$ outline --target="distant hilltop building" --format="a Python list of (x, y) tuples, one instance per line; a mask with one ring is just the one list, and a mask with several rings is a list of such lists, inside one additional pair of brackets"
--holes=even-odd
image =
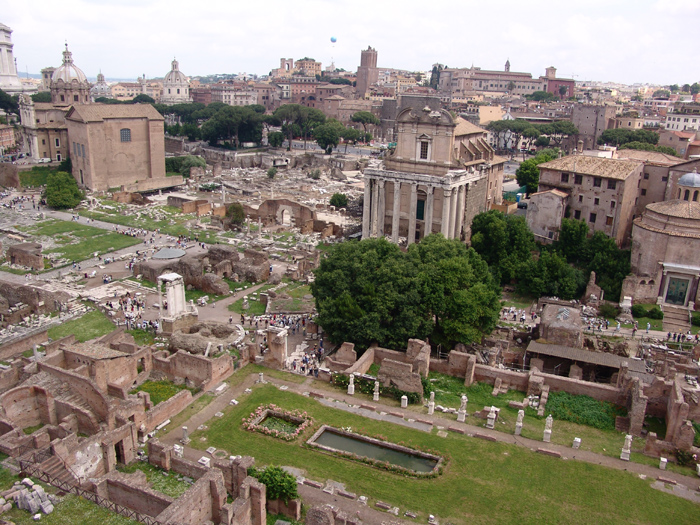
[(13, 55), (13, 45), (11, 39), (12, 28), (0, 23), (0, 89), (11, 95), (26, 93), (34, 93), (38, 90), (35, 86), (25, 85), (20, 81), (17, 72), (15, 59)]
[(98, 98), (112, 98), (110, 86), (106, 83), (104, 75), (100, 72), (97, 76), (97, 82), (92, 86), (90, 91), (91, 95), (93, 101)]
[(172, 68), (165, 76), (163, 83), (163, 92), (160, 103), (171, 105), (181, 103), (187, 103), (192, 102), (190, 91), (189, 79), (179, 69), (179, 64), (175, 58), (172, 62)]
[(91, 100), (90, 97), (90, 90), (91, 86), (82, 70), (73, 63), (72, 54), (68, 49), (67, 42), (63, 54), (63, 63), (52, 74), (50, 87), (52, 102), (55, 105), (89, 104)]

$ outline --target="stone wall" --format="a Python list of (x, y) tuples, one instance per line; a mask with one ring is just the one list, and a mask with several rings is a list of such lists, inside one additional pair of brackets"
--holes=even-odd
[(221, 523), (222, 509), (226, 502), (227, 495), (221, 472), (217, 469), (212, 469), (207, 472), (199, 479), (182, 495), (166, 509), (157, 516), (157, 520), (163, 523), (203, 524), (209, 521), (216, 523)]
[(211, 358), (192, 354), (180, 349), (177, 353), (170, 355), (161, 352), (153, 356), (153, 370), (162, 372), (172, 381), (178, 379), (192, 382), (196, 386), (206, 389), (213, 387), (233, 372), (233, 360), (230, 355), (224, 354), (216, 358)]
[(146, 432), (152, 431), (157, 426), (176, 415), (191, 403), (193, 399), (191, 392), (188, 390), (182, 390), (169, 399), (154, 406), (145, 412), (145, 420), (143, 423), (146, 428)]
[(181, 137), (173, 137), (165, 136), (164, 141), (165, 153), (173, 154), (178, 155), (185, 153), (185, 149), (184, 145), (185, 143), (185, 139)]
[(4, 163), (0, 163), (0, 186), (8, 188), (20, 188), (19, 175), (19, 170), (17, 166), (10, 163), (6, 163), (2, 162)]
[(89, 405), (96, 416), (102, 421), (108, 422), (110, 414), (109, 403), (105, 395), (99, 390), (94, 382), (87, 378), (68, 370), (49, 365), (40, 361), (37, 365), (40, 372), (46, 372), (58, 379), (63, 381), (69, 384), (71, 389), (79, 395)]
[(43, 329), (30, 335), (11, 342), (5, 343), (0, 346), (0, 360), (8, 360), (19, 355), (24, 352), (31, 349), (36, 345), (42, 345), (48, 341), (48, 329)]
[(173, 499), (148, 487), (145, 474), (140, 471), (129, 474), (114, 471), (109, 473), (96, 485), (95, 492), (102, 497), (106, 498), (113, 502), (145, 515), (155, 517), (159, 515), (173, 503)]

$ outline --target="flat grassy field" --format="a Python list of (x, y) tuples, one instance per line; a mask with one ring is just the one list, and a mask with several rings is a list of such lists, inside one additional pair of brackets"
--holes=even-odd
[(43, 251), (45, 255), (54, 255), (72, 261), (81, 261), (93, 257), (96, 251), (100, 255), (138, 244), (143, 242), (139, 239), (114, 232), (70, 221), (50, 219), (28, 228), (21, 228), (27, 233), (40, 237), (50, 237), (58, 246)]
[[(305, 470), (309, 478), (322, 481), (330, 479), (344, 483), (349, 491), (368, 496), (373, 504), (378, 499), (415, 512), (423, 523), (429, 514), (435, 514), (442, 523), (568, 523), (697, 523), (698, 506), (688, 501), (651, 489), (649, 480), (642, 480), (633, 474), (575, 461), (569, 461), (543, 456), (516, 445), (488, 442), (452, 433), (444, 437), (374, 420), (326, 407), (312, 399), (266, 385), (255, 388), (252, 394), (239, 398), (240, 405), (226, 408), (224, 417), (211, 419), (209, 430), (193, 432), (191, 445), (202, 450), (212, 446), (234, 453), (255, 456), (257, 467), (269, 464), (293, 466)], [(444, 473), (435, 479), (415, 479), (376, 469), (354, 461), (333, 457), (301, 446), (301, 439), (307, 439), (322, 424), (346, 427), (424, 450), (429, 449), (448, 458)], [(306, 410), (314, 419), (314, 423), (297, 442), (289, 442), (241, 429), (241, 420), (264, 403), (274, 403), (283, 408)]]
[(100, 310), (91, 310), (81, 317), (64, 323), (49, 329), (48, 335), (52, 340), (56, 340), (66, 336), (74, 334), (79, 342), (84, 342), (110, 333), (117, 328)]
[(142, 391), (149, 393), (151, 401), (155, 405), (167, 400), (174, 396), (182, 390), (188, 389), (183, 385), (178, 385), (167, 380), (157, 381), (147, 380), (136, 388), (130, 391), (130, 394), (135, 394)]
[(191, 485), (178, 479), (179, 475), (174, 472), (168, 472), (152, 465), (141, 461), (136, 461), (127, 466), (121, 465), (118, 468), (119, 472), (132, 473), (138, 470), (145, 473), (147, 481), (151, 484), (151, 488), (173, 498), (179, 498)]

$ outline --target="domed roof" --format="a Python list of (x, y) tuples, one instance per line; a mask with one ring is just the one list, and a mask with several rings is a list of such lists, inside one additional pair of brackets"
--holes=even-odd
[(62, 80), (67, 83), (71, 83), (74, 79), (81, 83), (87, 83), (87, 78), (81, 69), (74, 65), (72, 58), (72, 54), (68, 49), (66, 43), (66, 48), (63, 53), (63, 64), (55, 70), (52, 76), (52, 82), (57, 82), (58, 80)]
[(695, 188), (700, 188), (700, 175), (697, 171), (697, 168), (693, 172), (687, 173), (680, 178), (678, 184), (679, 186)]
[(175, 58), (172, 62), (172, 68), (170, 72), (165, 75), (164, 80), (164, 84), (187, 84), (188, 82), (187, 78), (179, 69), (179, 63)]

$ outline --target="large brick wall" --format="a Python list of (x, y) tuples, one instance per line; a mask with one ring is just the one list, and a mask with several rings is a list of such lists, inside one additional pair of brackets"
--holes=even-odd
[(0, 348), (0, 360), (6, 360), (17, 356), (25, 351), (32, 349), (34, 345), (42, 345), (48, 341), (48, 330), (45, 329), (15, 341), (3, 344)]

